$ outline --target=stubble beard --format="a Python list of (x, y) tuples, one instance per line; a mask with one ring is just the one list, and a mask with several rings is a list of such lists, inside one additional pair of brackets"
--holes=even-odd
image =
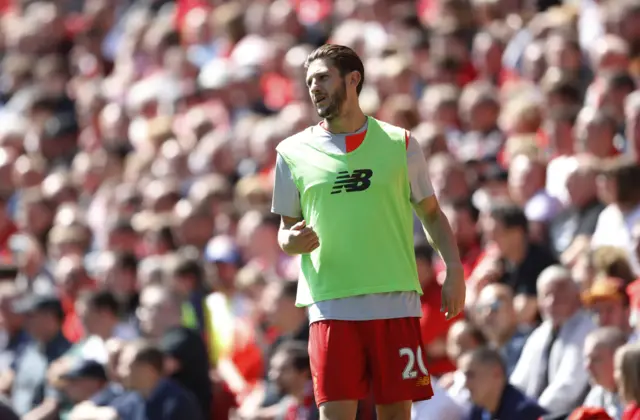
[(330, 98), (330, 103), (326, 108), (322, 109), (317, 109), (317, 112), (320, 117), (328, 121), (331, 121), (339, 116), (343, 105), (346, 100), (346, 82), (343, 80), (340, 87), (336, 91)]

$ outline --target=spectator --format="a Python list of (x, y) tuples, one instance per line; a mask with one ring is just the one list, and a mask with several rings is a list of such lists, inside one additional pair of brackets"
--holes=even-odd
[(519, 325), (515, 316), (515, 310), (513, 306), (513, 293), (509, 287), (501, 284), (492, 284), (485, 287), (480, 294), (475, 306), (476, 313), (474, 318), (490, 344), (501, 353), (503, 357), (507, 376), (511, 375), (521, 355), (524, 346), (531, 331)]
[(469, 390), (473, 406), (470, 413), (466, 418), (470, 420), (481, 420), (485, 418), (512, 418), (536, 420), (547, 412), (535, 402), (509, 383), (502, 357), (497, 351), (486, 348), (479, 348), (462, 356), (459, 363), (466, 380), (466, 386)]
[(627, 344), (617, 350), (615, 355), (614, 364), (616, 382), (622, 402), (626, 404), (622, 417), (623, 420), (635, 420), (640, 418), (640, 410), (637, 405), (640, 399), (638, 392), (637, 380), (639, 348), (637, 344)]
[(26, 330), (26, 321), (23, 314), (17, 313), (14, 309), (19, 296), (17, 289), (12, 283), (0, 283), (0, 325), (6, 336), (4, 347), (0, 351), (0, 372), (4, 372), (0, 376), (0, 393), (6, 393), (8, 390), (8, 375), (30, 343), (31, 339)]
[(621, 418), (623, 408), (615, 381), (614, 374), (614, 357), (616, 350), (625, 344), (627, 340), (626, 335), (622, 332), (614, 327), (602, 327), (589, 334), (585, 342), (584, 355), (586, 367), (589, 372), (592, 387), (583, 404), (586, 407), (603, 408), (612, 419)]
[[(520, 322), (530, 324), (534, 322), (538, 314), (536, 298), (536, 284), (538, 276), (544, 269), (556, 262), (547, 249), (538, 245), (532, 244), (528, 238), (528, 221), (522, 210), (513, 205), (500, 205), (492, 209), (483, 223), (483, 228), (488, 239), (494, 241), (501, 256), (499, 271), (494, 279), (511, 287), (513, 291), (516, 314)], [(475, 281), (484, 282), (489, 280), (485, 275)]]
[(560, 266), (551, 266), (543, 271), (538, 282), (538, 297), (544, 322), (532, 332), (523, 349), (522, 354), (510, 378), (510, 382), (531, 397), (538, 399), (540, 405), (551, 413), (561, 413), (573, 410), (583, 401), (588, 390), (588, 378), (584, 369), (582, 349), (586, 337), (595, 327), (590, 318), (581, 308), (579, 291), (568, 270)]
[(57, 403), (45, 393), (47, 386), (47, 369), (52, 362), (61, 356), (70, 348), (71, 344), (62, 334), (63, 311), (61, 303), (57, 298), (49, 296), (33, 296), (24, 298), (16, 303), (15, 311), (27, 315), (27, 331), (33, 339), (15, 365), (13, 384), (11, 390), (12, 405), (19, 415), (26, 416), (45, 413), (52, 416), (57, 410)]
[(588, 291), (584, 293), (583, 298), (586, 307), (594, 313), (598, 325), (604, 327), (613, 327), (617, 328), (625, 334), (629, 335), (631, 331), (630, 318), (629, 298), (626, 291), (626, 285), (622, 279), (609, 277), (605, 277), (596, 280)]
[(97, 406), (107, 406), (123, 393), (119, 387), (109, 385), (107, 374), (103, 366), (99, 362), (80, 359), (69, 371), (62, 375), (62, 379), (66, 381), (65, 392), (74, 404), (78, 404), (88, 400)]

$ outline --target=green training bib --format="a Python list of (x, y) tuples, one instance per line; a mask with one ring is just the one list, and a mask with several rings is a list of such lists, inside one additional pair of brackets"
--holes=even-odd
[(352, 152), (343, 154), (324, 151), (314, 140), (310, 128), (281, 142), (277, 150), (289, 167), (299, 191), (303, 217), (318, 235), (320, 246), (311, 253), (302, 255), (300, 280), (298, 285), (297, 306), (306, 306), (319, 301), (377, 293), (413, 291), (423, 294), (418, 281), (413, 244), (413, 210), (411, 205), (407, 163), (405, 130), (368, 117), (368, 129), (362, 144)]

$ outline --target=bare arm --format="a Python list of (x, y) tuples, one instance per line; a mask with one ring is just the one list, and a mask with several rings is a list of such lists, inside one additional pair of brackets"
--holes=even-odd
[(443, 214), (436, 197), (432, 195), (419, 202), (414, 208), (426, 232), (431, 244), (441, 257), (445, 263), (448, 270), (458, 270), (462, 271), (462, 266), (456, 240), (446, 216)]
[(58, 403), (55, 399), (47, 398), (39, 405), (33, 409), (23, 417), (23, 420), (55, 420), (58, 416)]
[(447, 320), (452, 319), (464, 310), (466, 290), (463, 267), (461, 263), (456, 241), (448, 221), (446, 217), (441, 210), (436, 197), (432, 195), (424, 199), (414, 206), (416, 212), (421, 221), (430, 241), (445, 263), (447, 269), (445, 279), (442, 285), (442, 295), (441, 312), (445, 313)]

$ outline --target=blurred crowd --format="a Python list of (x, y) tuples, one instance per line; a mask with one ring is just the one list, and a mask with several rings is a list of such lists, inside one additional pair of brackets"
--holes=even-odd
[[(276, 144), (317, 121), (305, 84), (304, 60), (314, 48), (328, 42), (354, 47), (365, 63), (366, 81), (359, 100), (365, 113), (410, 130), (424, 149), (434, 189), (456, 235), (466, 273), (468, 294), (465, 315), (448, 322), (440, 311), (441, 264), (416, 223), (416, 261), (424, 293), (421, 326), (436, 397), (413, 405), (413, 419), (484, 420), (488, 412), (501, 419), (640, 420), (640, 282), (640, 89), (640, 2), (627, 0), (0, 0), (0, 419), (5, 420), (144, 420), (203, 419), (308, 420), (317, 418), (309, 370), (307, 313), (295, 305), (298, 259), (285, 255), (276, 244), (280, 218), (270, 212)], [(358, 419), (376, 418), (371, 400), (359, 404)], [(531, 401), (527, 418), (513, 406), (524, 397)]]

